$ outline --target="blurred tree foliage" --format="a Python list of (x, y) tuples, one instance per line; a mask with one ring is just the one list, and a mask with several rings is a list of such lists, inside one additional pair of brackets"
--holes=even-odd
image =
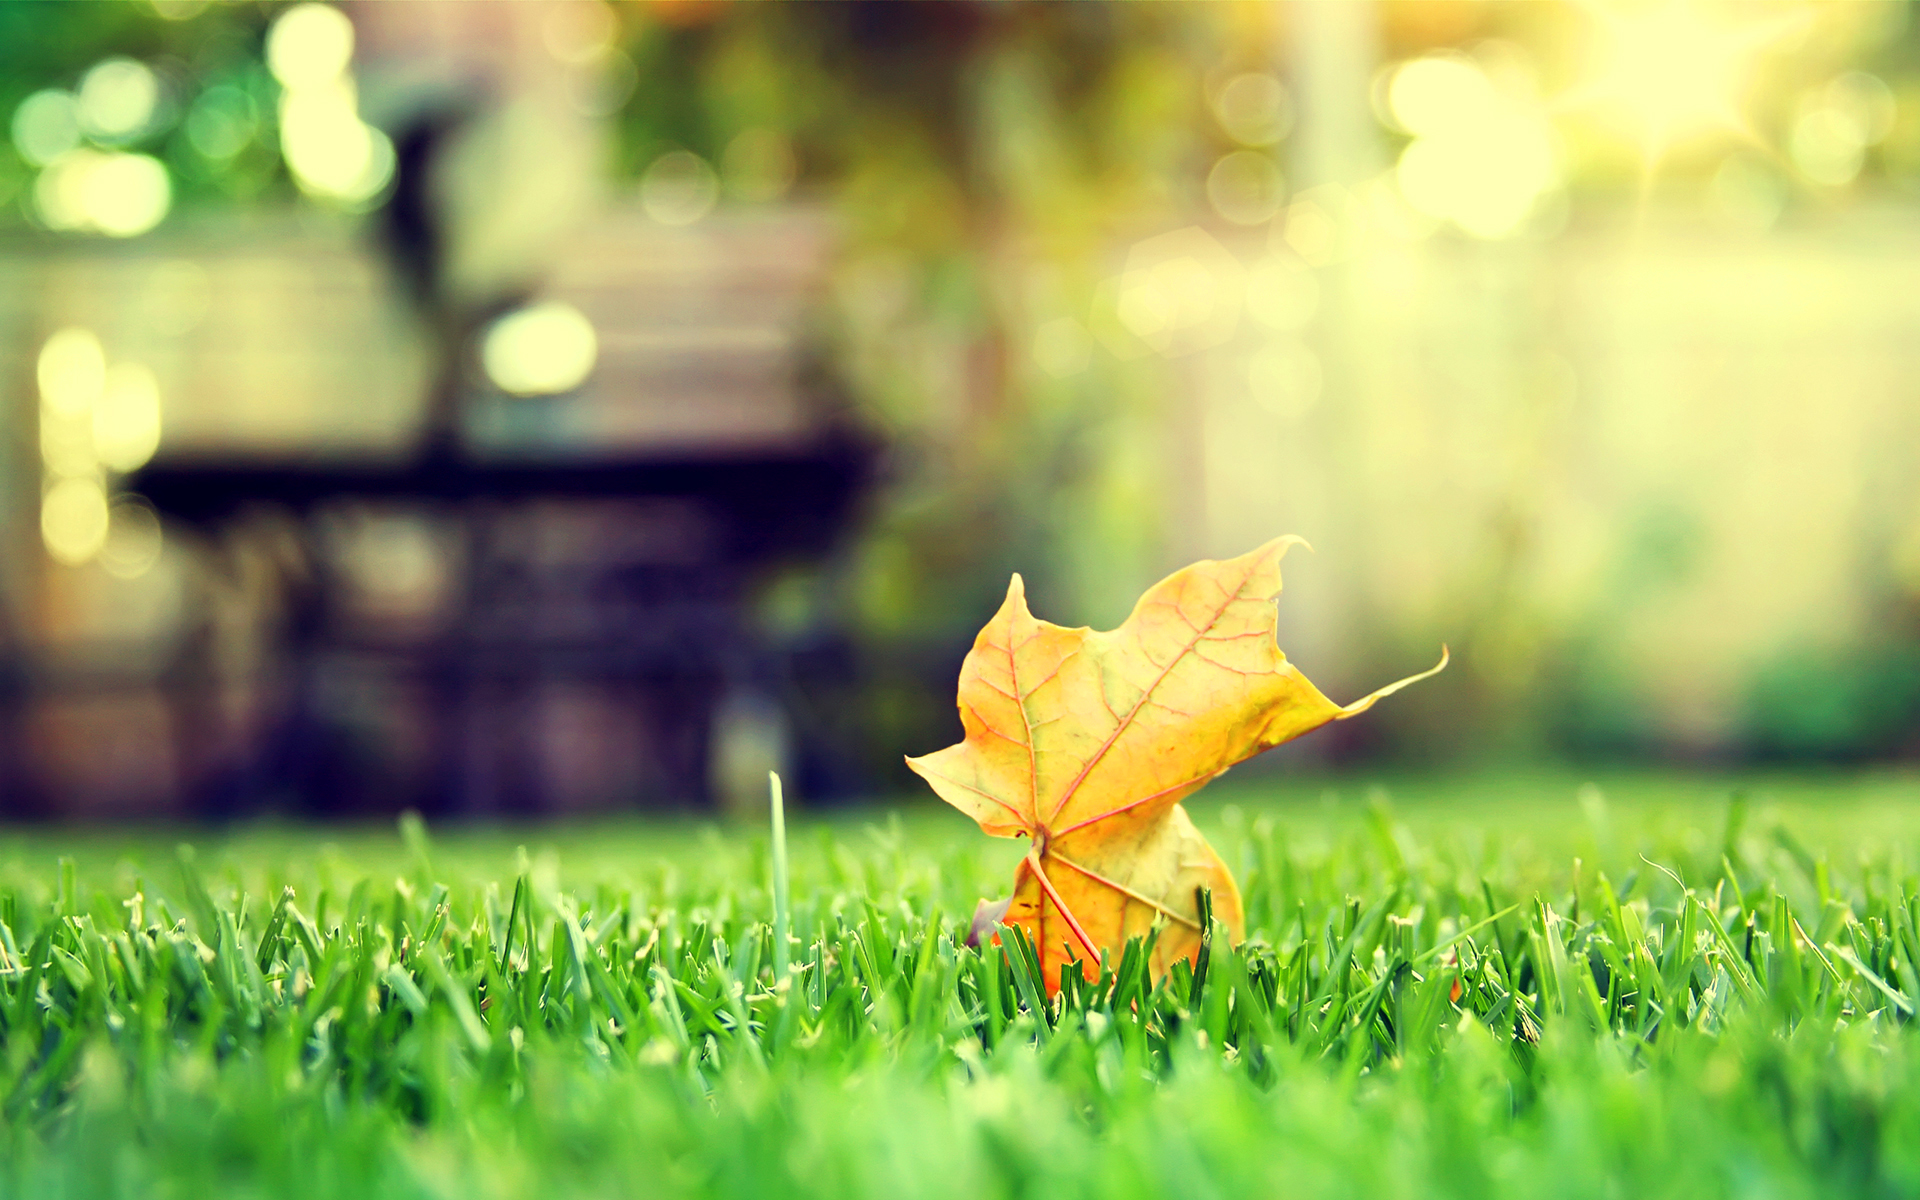
[(1167, 438), (1171, 378), (1083, 350), (1089, 366), (1057, 378), (1035, 364), (1034, 331), (1048, 325), (1087, 340), (1081, 317), (1116, 245), (1191, 219), (1208, 168), (1229, 142), (1208, 123), (1200, 62), (1231, 66), (1237, 47), (1272, 48), (1267, 12), (1251, 7), (852, 4), (819, 6), (655, 8), (627, 41), (642, 82), (621, 116), (621, 159), (635, 173), (667, 149), (687, 148), (725, 166), (733, 140), (760, 129), (789, 138), (802, 171), (799, 188), (833, 205), (848, 232), (833, 299), (836, 361), (893, 449), (886, 491), (849, 567), (822, 592), (823, 608), (862, 629), (860, 718), (878, 769), (893, 777), (895, 747), (937, 744), (955, 725), (948, 679), (1014, 570), (1024, 573), (1037, 610), (1064, 623), (1117, 623), (1139, 589), (1170, 566)]
[[(83, 5), (54, 0), (10, 0), (0, 6), (0, 113), (16, 114), (22, 100), (42, 89), (75, 89), (87, 68), (113, 55), (135, 58), (157, 74), (161, 85), (158, 110), (144, 133), (117, 146), (154, 155), (166, 163), (172, 179), (174, 209), (227, 208), (237, 202), (290, 201), (295, 195), (273, 133), (278, 89), (263, 61), (263, 40), (273, 14), (286, 5), (248, 2), (176, 7), (188, 19), (164, 20), (152, 4), (131, 0), (101, 0)], [(11, 138), (0, 144), (0, 224), (36, 224), (31, 195), (33, 168)], [(226, 126), (219, 155), (205, 152), (211, 140), (193, 133), (217, 122)]]

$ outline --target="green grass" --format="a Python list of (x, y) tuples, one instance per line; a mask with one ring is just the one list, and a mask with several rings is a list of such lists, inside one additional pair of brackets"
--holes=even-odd
[(1053, 1004), (1038, 1004), (1030, 949), (974, 951), (957, 942), (977, 897), (1005, 889), (1019, 845), (986, 840), (964, 818), (923, 805), (901, 817), (792, 822), (789, 973), (776, 973), (767, 832), (631, 822), (549, 830), (233, 830), (176, 853), (177, 832), (0, 833), (0, 1194), (11, 1196), (1224, 1196), (1912, 1196), (1920, 1187), (1920, 781), (1901, 777), (1719, 781), (1645, 776), (1583, 788), (1563, 777), (1393, 782), (1388, 789), (1255, 782), (1221, 788), (1196, 814), (1243, 883), (1251, 937), (1239, 948), (1215, 939), (1203, 974), (1145, 979), (1137, 950)]

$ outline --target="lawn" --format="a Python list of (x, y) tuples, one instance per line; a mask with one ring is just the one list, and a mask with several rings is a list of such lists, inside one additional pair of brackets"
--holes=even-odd
[(1245, 892), (1249, 940), (1212, 943), (1202, 970), (1146, 979), (1137, 946), (1090, 984), (1044, 1002), (1027, 947), (969, 949), (961, 941), (976, 898), (1003, 892), (1020, 851), (936, 805), (792, 821), (789, 969), (776, 971), (768, 833), (681, 821), (539, 828), (0, 831), (1, 1194), (24, 1196), (1118, 1196), (1913, 1196), (1920, 1187), (1920, 778), (1897, 775), (1747, 778), (1545, 775), (1441, 780), (1222, 780), (1193, 807)]

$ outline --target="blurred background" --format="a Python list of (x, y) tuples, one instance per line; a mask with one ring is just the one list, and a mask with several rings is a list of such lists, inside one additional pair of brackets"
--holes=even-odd
[(1289, 559), (1281, 644), (1329, 695), (1346, 699), (1455, 651), (1452, 670), (1357, 721), (1270, 756), (1280, 768), (1582, 761), (1856, 763), (1920, 758), (1920, 32), (1907, 4), (1685, 3), (749, 4), (580, 0), (402, 3), (7, 2), (0, 11), (0, 816), (525, 815), (756, 803), (772, 766), (814, 798), (905, 794), (901, 757), (952, 741), (957, 664), (1016, 569), (1041, 617), (1109, 628), (1160, 574), (1292, 531), (1317, 547)]

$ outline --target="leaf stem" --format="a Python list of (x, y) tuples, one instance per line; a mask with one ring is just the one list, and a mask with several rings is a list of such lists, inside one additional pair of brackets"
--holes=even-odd
[[(1047, 875), (1036, 852), (1030, 851), (1027, 859), (1044, 891), (1051, 898), (1070, 929), (1094, 962), (1098, 962), (1100, 952), (1080, 925), (1073, 913), (1061, 897)], [(1044, 956), (1045, 947), (1038, 947), (1039, 952)]]

